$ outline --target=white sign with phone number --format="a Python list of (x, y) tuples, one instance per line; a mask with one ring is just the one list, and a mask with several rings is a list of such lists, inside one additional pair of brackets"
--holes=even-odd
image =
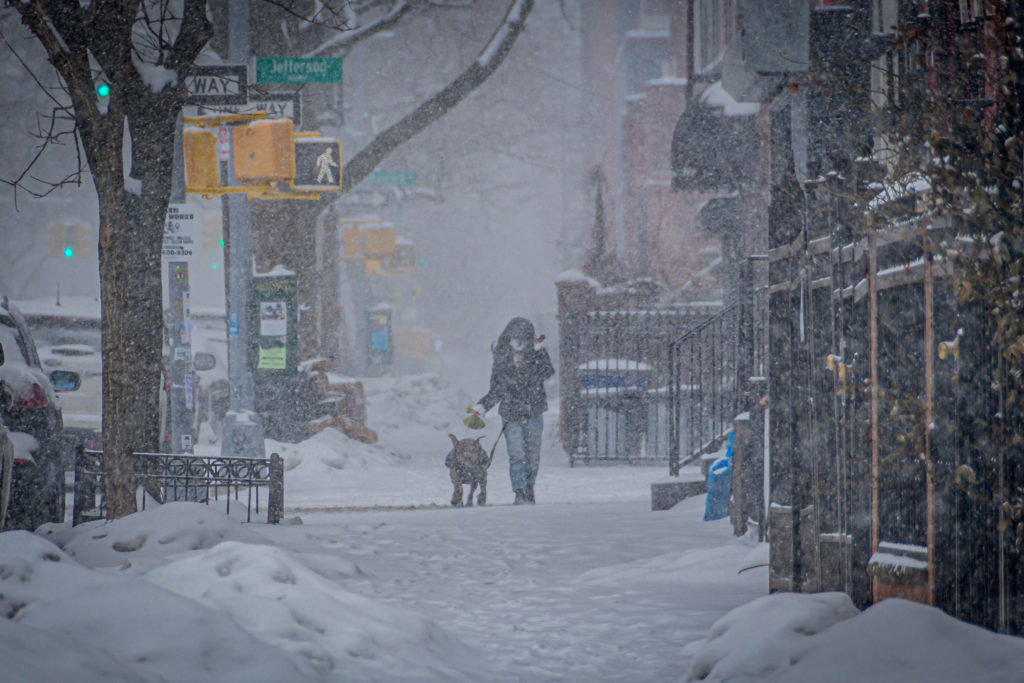
[(193, 204), (170, 204), (168, 208), (162, 247), (162, 260), (167, 261), (181, 261), (190, 262), (195, 258), (200, 228), (200, 223), (199, 219), (201, 207)]

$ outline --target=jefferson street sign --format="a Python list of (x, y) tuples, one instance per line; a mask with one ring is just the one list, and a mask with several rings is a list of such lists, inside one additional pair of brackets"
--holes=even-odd
[(309, 58), (287, 57), (256, 58), (258, 83), (288, 83), (292, 84), (315, 83), (342, 83), (342, 57), (323, 57)]
[(302, 138), (294, 138), (295, 174), (293, 185), (297, 190), (316, 191), (338, 191), (341, 187), (342, 164), (341, 143), (337, 139), (314, 137)]
[(245, 104), (247, 97), (247, 65), (233, 65), (231, 66), (195, 66), (186, 78), (186, 85), (188, 92), (188, 103), (196, 105), (209, 104)]

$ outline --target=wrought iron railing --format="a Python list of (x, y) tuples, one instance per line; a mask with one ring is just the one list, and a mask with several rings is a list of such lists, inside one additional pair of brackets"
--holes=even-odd
[(669, 460), (670, 474), (678, 477), (680, 468), (715, 446), (728, 432), (741, 406), (743, 395), (743, 379), (750, 371), (744, 371), (748, 359), (741, 353), (740, 326), (743, 307), (735, 304), (702, 323), (668, 345), (669, 391), (668, 428)]
[(628, 309), (574, 313), (563, 324), (562, 346), (564, 363), (570, 363), (562, 372), (568, 374), (561, 399), (563, 440), (571, 464), (578, 460), (585, 462), (613, 461), (635, 464), (667, 461), (669, 457), (669, 432), (668, 351), (671, 341), (720, 310), (716, 307), (702, 306), (683, 309)]
[[(187, 454), (135, 453), (133, 459), (136, 483), (143, 490), (141, 508), (145, 509), (147, 497), (151, 497), (160, 502), (188, 500), (208, 504), (224, 504), (226, 513), (230, 515), (232, 503), (237, 507), (244, 502), (246, 521), (252, 521), (254, 515), (261, 515), (261, 503), (265, 509), (268, 523), (278, 523), (283, 517), (283, 460), (277, 452), (267, 458), (216, 457)], [(78, 447), (75, 460), (75, 473), (73, 525), (92, 519), (105, 518), (103, 452)], [(261, 500), (260, 489), (267, 489)]]

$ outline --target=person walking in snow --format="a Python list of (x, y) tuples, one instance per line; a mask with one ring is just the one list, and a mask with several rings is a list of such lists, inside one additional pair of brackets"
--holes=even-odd
[(536, 335), (533, 324), (525, 318), (515, 317), (507, 325), (492, 348), (493, 359), (489, 392), (477, 402), (477, 411), (485, 413), (499, 403), (498, 411), (503, 421), (503, 429), (508, 453), (511, 484), (515, 495), (515, 504), (535, 503), (534, 487), (538, 471), (543, 427), (543, 414), (547, 409), (547, 398), (543, 383), (556, 373), (547, 351), (539, 346), (544, 337)]

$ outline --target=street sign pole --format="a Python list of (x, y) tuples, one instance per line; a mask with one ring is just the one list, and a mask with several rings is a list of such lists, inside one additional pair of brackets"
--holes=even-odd
[[(165, 317), (169, 341), (169, 357), (165, 371), (170, 374), (170, 391), (167, 399), (169, 408), (170, 438), (169, 451), (173, 453), (193, 452), (192, 418), (190, 407), (194, 407), (194, 396), (186, 395), (193, 390), (188, 380), (193, 371), (187, 312), (184, 301), (189, 294), (188, 261), (165, 261), (167, 265), (167, 275), (166, 288), (169, 304)], [(184, 166), (181, 149), (182, 119), (179, 113), (175, 131), (176, 141), (172, 163), (172, 186), (170, 198), (172, 205), (185, 202)]]
[[(251, 332), (247, 307), (250, 296), (253, 248), (251, 207), (245, 194), (231, 194), (226, 197), (229, 230), (228, 307), (229, 316), (228, 363), (230, 389), (229, 410), (224, 420), (221, 447), (222, 457), (265, 457), (263, 426), (254, 408), (254, 392), (252, 375), (248, 363), (248, 343)], [(229, 0), (229, 60), (235, 63), (248, 64), (250, 51), (249, 34), (249, 0)], [(234, 179), (233, 158), (229, 156), (229, 179)]]

